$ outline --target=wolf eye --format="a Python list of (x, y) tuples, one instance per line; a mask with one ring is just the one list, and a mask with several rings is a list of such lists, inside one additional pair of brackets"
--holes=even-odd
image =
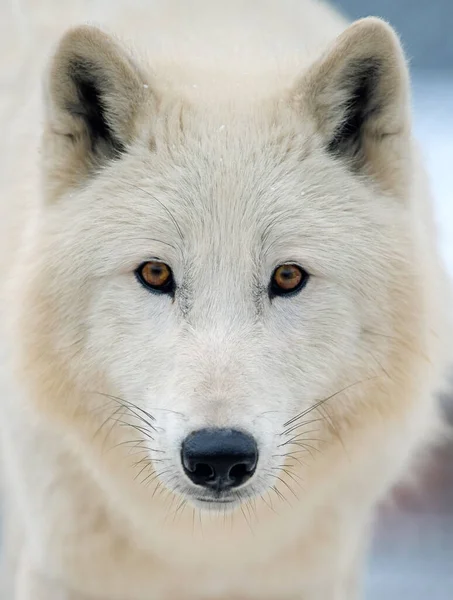
[(269, 291), (271, 296), (282, 296), (296, 293), (303, 288), (309, 278), (309, 274), (303, 269), (297, 265), (293, 264), (283, 264), (276, 268), (272, 276)]
[(136, 275), (141, 284), (145, 287), (156, 292), (166, 294), (172, 294), (174, 291), (174, 281), (172, 272), (169, 266), (164, 263), (157, 261), (148, 261), (139, 266), (136, 272)]

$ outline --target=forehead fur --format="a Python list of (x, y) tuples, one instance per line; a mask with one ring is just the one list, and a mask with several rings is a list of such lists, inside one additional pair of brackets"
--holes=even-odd
[[(285, 231), (316, 237), (317, 219), (323, 212), (330, 220), (341, 213), (343, 227), (358, 226), (363, 218), (387, 221), (386, 199), (382, 199), (384, 210), (375, 210), (376, 201), (366, 206), (367, 198), (380, 193), (370, 175), (375, 171), (382, 188), (404, 188), (405, 161), (392, 161), (393, 156), (406, 151), (406, 114), (395, 106), (405, 106), (405, 67), (396, 36), (384, 23), (372, 19), (352, 25), (323, 57), (298, 76), (287, 77), (286, 87), (268, 71), (266, 92), (254, 80), (263, 77), (262, 70), (247, 78), (247, 85), (232, 81), (222, 72), (218, 80), (210, 81), (208, 69), (203, 86), (177, 88), (155, 70), (136, 62), (116, 40), (93, 28), (83, 27), (70, 31), (61, 42), (49, 72), (49, 128), (44, 141), (46, 189), (58, 197), (66, 190), (78, 199), (62, 211), (77, 211), (86, 203), (84, 211), (107, 211), (110, 203), (118, 210), (131, 210), (130, 220), (141, 215), (144, 227), (162, 225), (178, 216), (177, 234), (185, 230), (197, 239), (209, 240), (209, 229), (217, 227), (215, 241), (220, 242), (237, 229), (243, 237), (260, 233), (261, 243), (275, 233), (285, 214), (290, 215)], [(127, 227), (128, 218), (117, 220)], [(93, 194), (103, 201), (90, 201)], [(400, 212), (396, 202), (391, 212)], [(93, 223), (103, 223), (101, 214)], [(379, 64), (379, 70), (367, 67)]]
[[(296, 246), (314, 249), (310, 261), (317, 261), (316, 253), (328, 254), (330, 244), (345, 245), (350, 237), (364, 236), (363, 241), (379, 242), (378, 230), (392, 223), (396, 226), (398, 207), (382, 194), (376, 201), (376, 186), (362, 178), (351, 175), (341, 162), (333, 160), (318, 143), (311, 128), (290, 105), (282, 101), (255, 105), (239, 113), (229, 108), (210, 113), (197, 107), (182, 104), (163, 107), (160, 113), (151, 115), (141, 137), (117, 160), (101, 169), (93, 181), (54, 209), (57, 214), (76, 213), (77, 217), (67, 217), (72, 232), (77, 231), (79, 223), (89, 222), (104, 233), (107, 245), (111, 234), (112, 243), (124, 239), (130, 242), (140, 234), (164, 243), (165, 253), (177, 249), (192, 253), (202, 245), (226, 253), (233, 249), (233, 241), (244, 251), (244, 242), (262, 257), (269, 252), (278, 253), (279, 248), (287, 252)], [(107, 246), (106, 255), (113, 249)]]

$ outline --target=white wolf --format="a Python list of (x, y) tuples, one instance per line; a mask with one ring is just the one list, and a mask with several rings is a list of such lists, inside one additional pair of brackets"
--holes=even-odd
[[(352, 600), (359, 592), (360, 568), (374, 506), (437, 428), (436, 391), (442, 382), (447, 360), (446, 284), (437, 256), (425, 175), (412, 140), (408, 72), (397, 36), (388, 25), (372, 17), (349, 25), (328, 7), (310, 0), (85, 3), (53, 1), (25, 8), (21, 38), (6, 26), (2, 43), (17, 66), (4, 65), (8, 94), (2, 101), (2, 221), (1, 246), (3, 335), (7, 349), (1, 421), (3, 459), (7, 597), (16, 600)], [(68, 24), (97, 18), (119, 38), (91, 25), (72, 28), (63, 35), (46, 70), (42, 126), (37, 76), (54, 40)]]

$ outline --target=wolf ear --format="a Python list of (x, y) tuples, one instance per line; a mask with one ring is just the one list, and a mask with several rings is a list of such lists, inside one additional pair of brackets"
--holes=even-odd
[(324, 56), (309, 68), (297, 85), (296, 98), (299, 107), (308, 112), (308, 117), (314, 122), (316, 130), (327, 152), (343, 161), (355, 172), (361, 171), (375, 178), (386, 188), (399, 195), (405, 195), (407, 164), (409, 155), (410, 120), (409, 79), (403, 52), (396, 34), (390, 26), (377, 18), (367, 18), (354, 23), (338, 38)]
[(97, 168), (122, 154), (135, 135), (136, 117), (140, 107), (150, 95), (142, 75), (127, 54), (112, 38), (95, 27), (81, 26), (67, 32), (60, 42), (49, 68), (46, 84), (46, 123), (43, 144), (44, 167), (49, 195), (57, 196), (67, 187), (76, 185), (85, 179)]

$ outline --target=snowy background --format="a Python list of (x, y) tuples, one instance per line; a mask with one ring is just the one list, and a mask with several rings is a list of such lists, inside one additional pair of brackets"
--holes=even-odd
[[(420, 489), (402, 495), (400, 508), (384, 514), (377, 526), (375, 547), (369, 570), (366, 600), (453, 600), (453, 445), (441, 451), (425, 476)], [(453, 278), (453, 72), (414, 70), (413, 75), (415, 131), (422, 147), (431, 176), (438, 224), (440, 249)]]
[[(453, 0), (332, 0), (352, 18), (375, 15), (385, 18), (398, 29), (411, 64), (413, 81), (415, 130), (421, 144), (431, 176), (439, 234), (440, 250), (453, 278), (453, 35), (451, 31), (453, 23)], [(397, 506), (383, 510), (376, 528), (376, 535), (366, 581), (366, 600), (453, 600), (453, 445), (441, 450), (425, 474), (420, 489), (399, 491)], [(10, 0), (10, 8), (21, 18), (20, 0)], [(7, 32), (5, 23), (0, 22), (0, 33), (5, 37)], [(0, 56), (0, 64), (6, 65), (7, 56)], [(453, 404), (450, 400), (452, 419), (453, 424)], [(8, 0), (0, 0), (0, 6)]]
[[(448, 269), (453, 278), (453, 37), (451, 30), (453, 23), (453, 0), (433, 0), (426, 2), (414, 0), (333, 0), (352, 19), (372, 15), (384, 17), (398, 30), (411, 64), (413, 85), (414, 121), (416, 134), (421, 144), (431, 176), (439, 234), (440, 248)], [(366, 600), (453, 600), (453, 445), (440, 450), (424, 476), (421, 484), (417, 490), (401, 490), (398, 495), (398, 506), (383, 511), (376, 528), (376, 536), (366, 584)], [(446, 399), (448, 404), (453, 421), (453, 401)]]

